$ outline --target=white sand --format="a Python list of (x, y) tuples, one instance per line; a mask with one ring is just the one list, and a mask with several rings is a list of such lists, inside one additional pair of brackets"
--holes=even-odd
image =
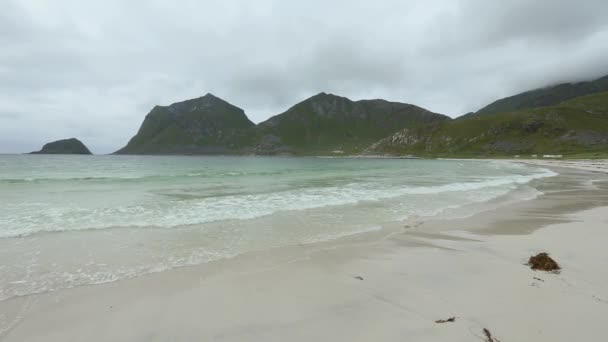
[[(169, 271), (114, 283), (72, 289), (0, 302), (0, 341), (320, 341), (482, 341), (482, 329), (487, 327), (501, 342), (605, 340), (608, 332), (608, 205), (571, 214), (552, 213), (565, 222), (550, 225), (526, 235), (492, 235), (468, 231), (468, 226), (476, 221), (476, 217), (452, 221), (452, 229), (431, 235), (425, 234), (427, 226), (413, 228), (379, 241), (353, 241), (314, 247), (303, 246), (262, 253), (254, 253), (231, 260)], [(560, 275), (533, 271), (524, 265), (529, 255), (546, 250), (564, 267)], [(436, 324), (434, 320), (457, 316), (455, 323)], [(599, 197), (594, 202), (608, 204)]]
[[(552, 167), (560, 167), (571, 168), (581, 170), (604, 173), (608, 173), (608, 160), (603, 159), (593, 160), (571, 160), (549, 159), (530, 159), (523, 162), (533, 165), (545, 166)], [(520, 160), (514, 160), (517, 161), (522, 161)]]

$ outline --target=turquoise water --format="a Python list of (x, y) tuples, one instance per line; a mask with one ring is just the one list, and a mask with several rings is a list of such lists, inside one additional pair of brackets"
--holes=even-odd
[(1, 155), (0, 163), (0, 300), (15, 296), (95, 283), (101, 283), (182, 266), (203, 263), (252, 251), (297, 244), (319, 242), (380, 229), (384, 224), (410, 219), (422, 219), (496, 198), (530, 185), (531, 180), (555, 175), (551, 171), (506, 162), (376, 159), (241, 157), (101, 156)]

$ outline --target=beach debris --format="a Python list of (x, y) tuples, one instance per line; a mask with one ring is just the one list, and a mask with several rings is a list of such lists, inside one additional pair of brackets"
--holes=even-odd
[(535, 280), (539, 280), (538, 281), (544, 282), (546, 281), (540, 278), (534, 277), (532, 278)]
[(356, 276), (353, 278), (360, 280), (364, 280), (364, 278), (360, 276)]
[(543, 252), (536, 255), (530, 257), (528, 264), (533, 270), (538, 270), (557, 273), (561, 268), (556, 261), (551, 258), (548, 254)]
[(435, 323), (440, 323), (455, 322), (456, 318), (457, 317), (451, 317), (447, 319), (436, 320)]
[(592, 298), (598, 302), (599, 302), (603, 303), (608, 304), (608, 300), (603, 299), (599, 297), (596, 295), (592, 295)]
[(484, 327), (483, 332), (485, 336), (485, 341), (488, 342), (501, 342), (497, 338), (492, 336), (491, 332), (486, 328), (485, 329)]

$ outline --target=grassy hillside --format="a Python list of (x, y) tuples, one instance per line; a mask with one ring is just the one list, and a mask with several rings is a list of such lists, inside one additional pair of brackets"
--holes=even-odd
[(147, 115), (138, 132), (125, 147), (115, 153), (120, 154), (200, 154), (233, 153), (249, 142), (249, 135), (246, 130), (255, 124), (248, 119), (243, 110), (229, 103), (210, 94), (203, 97), (173, 104), (169, 106), (157, 106)]
[(493, 114), (505, 112), (511, 112), (526, 109), (544, 107), (558, 105), (563, 102), (578, 97), (608, 91), (608, 75), (601, 78), (590, 82), (570, 83), (566, 83), (555, 86), (543, 88), (525, 92), (520, 94), (498, 100), (480, 110), (473, 115)]
[(418, 124), (449, 120), (446, 116), (434, 113), (413, 105), (379, 100), (372, 100), (352, 101), (347, 98), (329, 94), (321, 93), (297, 104), (285, 112), (259, 124), (255, 129), (257, 142), (256, 153), (278, 153), (285, 152), (308, 155), (331, 154), (339, 151), (345, 154), (359, 153), (368, 146), (379, 139), (393, 133), (402, 128)]
[(288, 110), (256, 126), (246, 116), (243, 110), (210, 94), (200, 98), (173, 104), (169, 106), (156, 106), (146, 117), (138, 132), (118, 154), (286, 154), (309, 155), (344, 154), (359, 153), (372, 143), (402, 128), (421, 123), (449, 120), (449, 118), (412, 105), (378, 100), (352, 101), (344, 97), (321, 93), (297, 104)]
[(372, 154), (411, 154), (423, 156), (442, 156), (487, 157), (540, 154), (589, 155), (605, 154), (608, 149), (608, 91), (574, 99), (555, 106), (522, 110), (506, 113), (497, 113), (493, 115), (478, 115), (468, 116), (454, 120), (435, 123), (430, 125), (422, 125), (409, 129), (405, 129), (374, 144), (365, 152)]

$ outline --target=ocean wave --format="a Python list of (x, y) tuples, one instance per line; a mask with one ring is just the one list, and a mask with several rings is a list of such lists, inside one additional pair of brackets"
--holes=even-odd
[[(51, 292), (61, 289), (78, 287), (84, 285), (96, 285), (115, 282), (120, 280), (133, 278), (148, 274), (158, 273), (173, 269), (197, 265), (205, 263), (234, 258), (245, 253), (262, 251), (262, 249), (254, 250), (225, 250), (218, 251), (197, 249), (187, 255), (166, 257), (160, 262), (143, 265), (134, 265), (115, 267), (106, 264), (90, 263), (81, 266), (77, 269), (59, 271), (44, 273), (40, 278), (33, 282), (28, 279), (20, 278), (16, 280), (8, 281), (0, 285), (0, 302), (15, 297)], [(382, 230), (381, 226), (374, 225), (367, 227), (361, 228), (346, 232), (317, 234), (298, 242), (298, 244), (315, 244)], [(268, 246), (269, 249), (282, 247), (296, 244), (295, 240), (287, 243)]]
[(88, 177), (74, 177), (70, 178), (66, 177), (62, 178), (60, 177), (51, 178), (37, 177), (15, 178), (8, 178), (0, 179), (0, 183), (7, 183), (11, 184), (18, 183), (30, 183), (53, 182), (75, 182), (98, 181), (119, 181), (128, 180), (149, 179), (153, 179), (163, 177), (178, 177), (176, 176), (125, 176), (113, 177), (93, 176)]
[(13, 178), (0, 178), (0, 184), (4, 183), (8, 184), (29, 183), (64, 182), (108, 182), (157, 181), (185, 178), (211, 177), (215, 177), (219, 178), (224, 177), (261, 176), (279, 176), (300, 170), (280, 170), (282, 171), (256, 172), (190, 172), (182, 174), (136, 175), (129, 175), (109, 177), (105, 176), (70, 177), (35, 177)]
[[(372, 183), (352, 183), (341, 186), (313, 187), (276, 192), (252, 194), (234, 194), (188, 200), (162, 201), (139, 205), (96, 208), (80, 208), (69, 206), (55, 206), (46, 208), (42, 205), (11, 209), (4, 219), (4, 226), (0, 233), (0, 238), (20, 237), (41, 232), (53, 232), (98, 229), (107, 229), (121, 227), (145, 227), (171, 228), (227, 220), (244, 220), (253, 219), (284, 211), (299, 211), (334, 206), (352, 205), (364, 201), (378, 201), (405, 196), (435, 195), (460, 192), (465, 193), (489, 188), (506, 187), (514, 187), (542, 178), (556, 176), (555, 172), (545, 169), (538, 169), (537, 173), (526, 175), (517, 174), (498, 177), (488, 177), (479, 181), (457, 182), (434, 186), (411, 186), (393, 187)], [(485, 201), (503, 192), (488, 193), (490, 198), (475, 194)]]

